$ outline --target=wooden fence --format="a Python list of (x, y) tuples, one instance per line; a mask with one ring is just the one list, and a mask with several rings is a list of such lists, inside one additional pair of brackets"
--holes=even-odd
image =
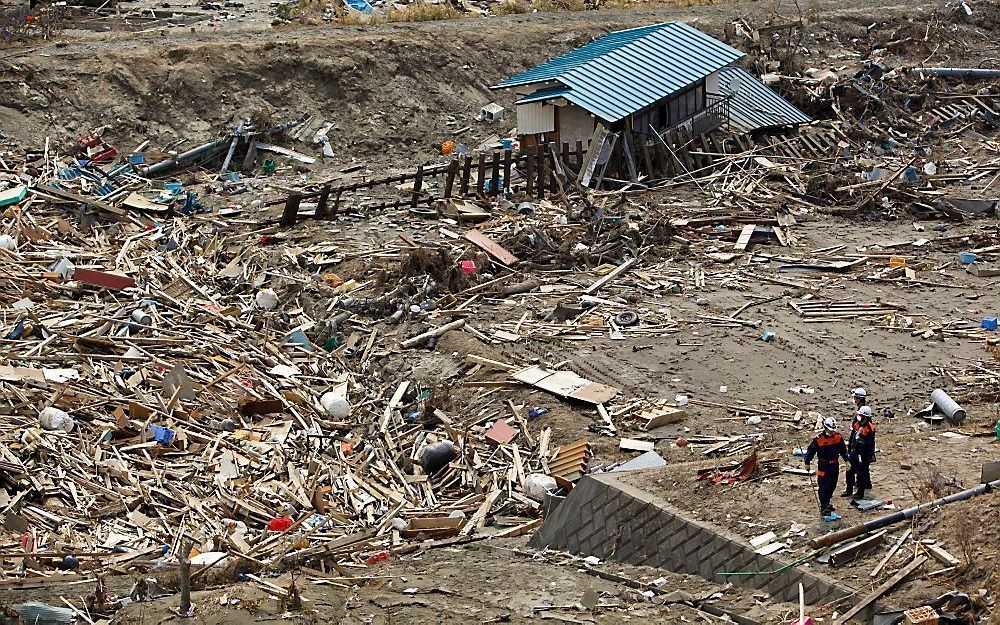
[[(574, 178), (585, 157), (583, 142), (578, 142), (573, 146), (565, 142), (559, 151), (554, 143), (525, 146), (516, 154), (510, 149), (497, 150), (487, 153), (459, 155), (442, 164), (417, 167), (415, 171), (363, 181), (339, 185), (329, 182), (311, 190), (293, 191), (285, 199), (268, 202), (266, 206), (285, 205), (279, 224), (290, 227), (300, 218), (330, 219), (340, 214), (343, 197), (346, 193), (413, 181), (413, 187), (408, 198), (364, 206), (368, 210), (380, 210), (407, 206), (416, 207), (443, 199), (471, 197), (485, 198), (511, 192), (513, 170), (517, 170), (521, 190), (528, 196), (540, 199), (562, 193), (569, 178)], [(430, 179), (443, 177), (443, 191), (438, 197), (428, 192), (426, 182)], [(301, 202), (307, 199), (316, 199), (317, 205), (314, 215), (300, 213)]]

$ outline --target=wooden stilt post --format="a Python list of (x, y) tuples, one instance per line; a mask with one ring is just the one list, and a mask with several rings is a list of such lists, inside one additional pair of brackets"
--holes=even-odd
[(536, 191), (538, 199), (544, 199), (548, 178), (547, 154), (542, 144), (541, 144), (536, 146), (535, 150), (538, 158), (538, 173)]
[(503, 190), (506, 194), (510, 191), (511, 175), (511, 159), (512, 151), (509, 149), (505, 149), (503, 155)]
[(526, 162), (525, 169), (526, 186), (525, 193), (530, 197), (534, 189), (534, 174), (535, 166), (533, 152), (530, 147), (522, 148), (524, 153)]

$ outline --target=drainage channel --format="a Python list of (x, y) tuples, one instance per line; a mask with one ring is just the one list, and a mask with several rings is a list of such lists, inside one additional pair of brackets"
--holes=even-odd
[[(738, 538), (705, 523), (685, 518), (681, 512), (656, 495), (625, 482), (614, 474), (586, 475), (548, 516), (529, 544), (537, 548), (547, 547), (614, 561), (661, 568), (678, 573), (692, 574), (720, 583), (732, 582), (745, 588), (766, 592), (779, 601), (798, 602), (798, 583), (803, 585), (805, 602), (809, 605), (822, 605), (855, 593), (823, 575), (803, 571), (771, 557), (758, 554)], [(754, 572), (775, 571), (769, 574), (722, 576), (717, 573)]]

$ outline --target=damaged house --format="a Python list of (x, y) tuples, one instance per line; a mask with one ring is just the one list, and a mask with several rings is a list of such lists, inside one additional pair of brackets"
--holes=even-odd
[[(619, 176), (635, 181), (642, 172), (652, 176), (673, 169), (655, 161), (670, 160), (680, 169), (691, 169), (674, 151), (694, 145), (706, 152), (715, 151), (716, 143), (707, 136), (718, 130), (741, 134), (808, 123), (810, 118), (742, 68), (733, 65), (745, 54), (684, 23), (674, 21), (611, 33), (495, 85), (493, 89), (514, 89), (519, 97), (515, 102), (518, 132), (523, 147), (553, 143), (564, 151), (588, 151), (580, 181), (588, 185), (592, 177)], [(600, 150), (590, 150), (592, 142), (600, 146)]]

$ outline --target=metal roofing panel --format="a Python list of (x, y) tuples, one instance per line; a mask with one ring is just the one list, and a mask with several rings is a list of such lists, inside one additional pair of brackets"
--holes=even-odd
[(719, 90), (721, 94), (733, 96), (730, 102), (730, 124), (743, 132), (749, 132), (761, 128), (809, 123), (812, 119), (765, 85), (745, 69), (732, 67), (719, 71)]
[(549, 100), (566, 96), (571, 90), (566, 87), (557, 87), (553, 88), (541, 89), (523, 97), (515, 102), (515, 105), (525, 104)]
[(564, 72), (584, 64), (597, 57), (634, 41), (661, 27), (662, 23), (648, 26), (613, 32), (599, 38), (587, 44), (506, 80), (493, 88), (503, 88), (555, 79)]
[(499, 88), (548, 81), (560, 82), (571, 90), (561, 95), (604, 120), (613, 122), (645, 108), (692, 84), (743, 56), (741, 52), (681, 22), (669, 22), (650, 26), (612, 33), (559, 57), (507, 80), (494, 87)]

